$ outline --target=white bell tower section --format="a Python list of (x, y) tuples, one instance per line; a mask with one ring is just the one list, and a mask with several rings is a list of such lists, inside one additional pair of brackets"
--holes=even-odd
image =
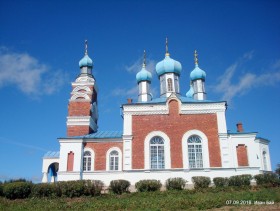
[(190, 76), (191, 80), (191, 84), (193, 89), (193, 98), (196, 100), (206, 100), (205, 82), (206, 74), (203, 70), (199, 68), (198, 63), (198, 55), (196, 49), (194, 54), (195, 60), (195, 69), (191, 72)]
[(144, 102), (151, 101), (152, 97), (152, 96), (150, 92), (150, 87), (152, 76), (152, 74), (148, 71), (146, 69), (146, 53), (144, 49), (144, 56), (142, 70), (137, 73), (136, 78), (138, 85), (139, 91), (138, 98), (138, 102)]

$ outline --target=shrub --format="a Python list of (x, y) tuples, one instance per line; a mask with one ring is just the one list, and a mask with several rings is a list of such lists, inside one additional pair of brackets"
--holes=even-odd
[(135, 189), (136, 187), (137, 191), (142, 192), (147, 192), (160, 190), (160, 189), (162, 185), (160, 181), (158, 180), (142, 180), (138, 181), (135, 185)]
[(167, 190), (183, 190), (187, 181), (184, 179), (179, 177), (177, 178), (170, 178), (167, 180), (166, 181), (165, 185)]
[(3, 193), (6, 198), (11, 199), (21, 199), (26, 198), (30, 195), (31, 191), (32, 183), (30, 182), (12, 182), (8, 183), (5, 183), (3, 187)]
[(85, 183), (86, 188), (85, 193), (85, 195), (89, 195), (94, 196), (101, 195), (101, 192), (104, 186), (104, 183), (102, 181), (98, 180), (86, 180), (84, 181)]
[(78, 180), (74, 181), (66, 181), (58, 182), (57, 185), (62, 196), (71, 197), (79, 197), (83, 195), (85, 195), (86, 189), (85, 185), (83, 184), (86, 183), (82, 180)]
[(110, 191), (111, 191), (116, 194), (121, 194), (125, 192), (129, 192), (130, 182), (126, 180), (112, 180), (109, 187)]
[(229, 179), (227, 178), (219, 177), (217, 177), (213, 179), (213, 181), (216, 187), (223, 187), (228, 186)]
[(42, 183), (38, 184), (34, 184), (31, 191), (31, 195), (34, 197), (51, 197), (60, 196), (61, 194), (59, 192), (59, 188), (56, 184), (52, 183), (51, 184), (47, 183)]
[(264, 186), (272, 187), (277, 186), (278, 186), (279, 182), (279, 180), (277, 174), (271, 173), (267, 173), (263, 174), (259, 174), (254, 176), (254, 178), (256, 181), (257, 185)]
[(199, 176), (196, 176), (192, 177), (192, 180), (194, 184), (194, 188), (197, 189), (201, 188), (205, 188), (209, 187), (209, 186), (211, 182), (211, 181), (210, 177)]
[(248, 174), (244, 174), (244, 175), (231, 176), (229, 179), (229, 184), (227, 185), (231, 186), (235, 186), (239, 187), (244, 186), (250, 186), (250, 182), (252, 178), (252, 176)]

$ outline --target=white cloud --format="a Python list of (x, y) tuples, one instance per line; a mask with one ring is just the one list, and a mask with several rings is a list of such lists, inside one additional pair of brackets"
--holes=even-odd
[(120, 88), (119, 87), (113, 90), (112, 93), (113, 96), (118, 96), (133, 97), (138, 96), (138, 86), (136, 86), (130, 89)]
[(259, 75), (252, 73), (245, 73), (241, 75), (238, 81), (234, 83), (233, 81), (235, 72), (238, 68), (243, 67), (245, 62), (253, 57), (253, 52), (249, 52), (243, 56), (243, 57), (227, 68), (223, 75), (218, 79), (218, 83), (213, 87), (213, 90), (218, 93), (223, 93), (222, 99), (231, 102), (234, 97), (246, 94), (253, 89), (264, 86), (272, 86), (279, 82), (280, 82), (280, 60), (278, 60), (267, 69), (267, 72)]
[(0, 143), (2, 143), (14, 145), (20, 147), (26, 148), (34, 150), (38, 150), (40, 151), (47, 152), (48, 150), (44, 148), (33, 145), (25, 144), (18, 142), (8, 139), (1, 137), (0, 138)]
[(51, 71), (50, 67), (40, 62), (35, 58), (26, 53), (19, 53), (11, 52), (4, 48), (0, 48), (0, 87), (10, 86), (14, 86), (16, 87), (25, 94), (30, 95), (37, 96), (47, 94), (51, 94), (58, 90), (65, 82), (67, 74), (60, 70), (55, 71)]
[[(125, 66), (125, 69), (130, 73), (136, 74), (138, 72), (142, 69), (143, 62), (143, 58), (140, 58), (138, 59), (129, 66)], [(146, 69), (152, 73), (153, 74), (155, 73), (155, 69), (156, 61), (148, 58), (146, 60)]]
[[(136, 83), (135, 82), (135, 86), (129, 89), (124, 88), (120, 87), (115, 88), (111, 93), (114, 96), (120, 96), (125, 97), (134, 98), (138, 96), (138, 87)], [(136, 75), (142, 68), (143, 62), (143, 58), (139, 58), (129, 66), (125, 66), (126, 71), (128, 72)], [(156, 62), (153, 60), (147, 58), (146, 63), (146, 69), (152, 73), (152, 74), (155, 73), (155, 66)], [(152, 89), (151, 92), (157, 92), (157, 90)]]

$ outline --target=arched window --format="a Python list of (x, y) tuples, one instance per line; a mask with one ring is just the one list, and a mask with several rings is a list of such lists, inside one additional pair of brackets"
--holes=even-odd
[(91, 171), (91, 164), (92, 160), (91, 156), (91, 152), (87, 151), (84, 152), (83, 161), (83, 171)]
[(196, 135), (194, 135), (188, 138), (188, 154), (189, 164), (189, 168), (203, 168), (203, 163), (202, 142), (200, 137)]
[(267, 154), (264, 150), (263, 152), (263, 167), (266, 172), (267, 170)]
[(167, 79), (168, 91), (172, 92), (170, 91), (173, 91), (173, 88), (172, 79), (170, 78)]
[(157, 137), (153, 137), (150, 141), (150, 168), (153, 169), (164, 169), (165, 167), (164, 147), (164, 141), (162, 137), (156, 136)]
[(115, 150), (111, 152), (110, 153), (109, 157), (110, 165), (109, 163), (110, 167), (109, 169), (113, 171), (116, 170), (116, 171), (119, 170), (119, 153)]

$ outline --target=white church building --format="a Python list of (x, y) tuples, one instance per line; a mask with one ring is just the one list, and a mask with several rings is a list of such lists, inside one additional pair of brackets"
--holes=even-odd
[(152, 81), (152, 74), (146, 70), (145, 52), (142, 69), (136, 74), (136, 80), (139, 90), (138, 101), (134, 102), (130, 99), (122, 105), (123, 131), (98, 131), (98, 109), (102, 109), (97, 102), (98, 94), (97, 81), (94, 76), (92, 59), (88, 55), (86, 43), (85, 56), (79, 61), (80, 73), (73, 83), (68, 106), (67, 127), (67, 136), (58, 139), (60, 147), (60, 152), (48, 152), (43, 158), (43, 177), (42, 182), (75, 180), (89, 179), (94, 180), (102, 180), (107, 186), (112, 180), (121, 179), (129, 180), (132, 185), (143, 179), (156, 179), (164, 183), (168, 178), (177, 177), (182, 177), (191, 183), (192, 176), (225, 177), (229, 177), (234, 175), (247, 174), (255, 175), (271, 170), (269, 147), (269, 140), (258, 137), (256, 132), (243, 131), (242, 123), (237, 123), (237, 132), (228, 132), (225, 113), (227, 108), (226, 101), (208, 100), (205, 87), (206, 73), (199, 67), (197, 54), (195, 50), (195, 61), (194, 68), (190, 73), (190, 87), (186, 94), (180, 90), (179, 78), (182, 71), (188, 71), (182, 69), (180, 62), (172, 59), (168, 51), (168, 46), (166, 41), (166, 50), (164, 59), (156, 64), (156, 71), (160, 85), (160, 96), (152, 96), (150, 92)]

